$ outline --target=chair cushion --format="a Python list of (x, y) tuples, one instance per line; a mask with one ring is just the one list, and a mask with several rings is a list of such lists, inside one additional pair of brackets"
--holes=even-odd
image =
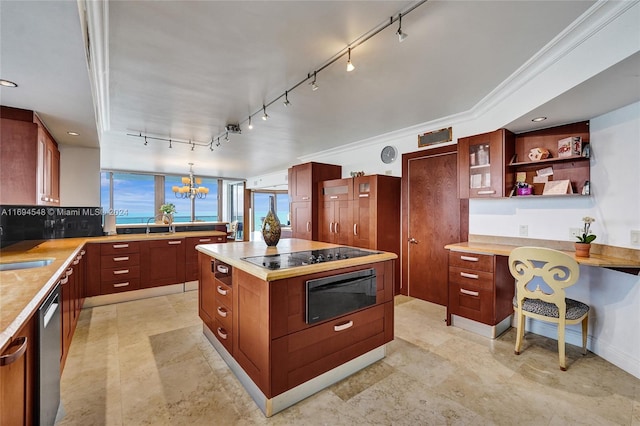
[[(559, 308), (554, 304), (535, 299), (529, 299), (525, 298), (523, 304), (523, 310), (529, 312), (548, 317), (559, 318)], [(565, 302), (567, 306), (566, 313), (566, 319), (571, 320), (575, 320), (581, 317), (589, 311), (589, 306), (581, 302), (569, 298), (565, 298)], [(514, 298), (513, 302), (514, 308), (517, 308), (517, 300)]]

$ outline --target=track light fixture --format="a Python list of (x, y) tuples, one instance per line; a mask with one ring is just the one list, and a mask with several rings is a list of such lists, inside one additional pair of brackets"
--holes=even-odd
[(398, 29), (396, 33), (398, 36), (399, 42), (403, 42), (408, 36), (407, 34), (402, 31), (402, 13), (399, 13), (398, 18), (399, 25)]
[(268, 115), (266, 111), (266, 107), (263, 103), (263, 114), (262, 118), (265, 122), (267, 120), (269, 116)]
[(353, 71), (355, 68), (351, 61), (351, 49), (349, 46), (348, 51), (348, 61), (346, 67), (346, 71), (349, 72)]
[(220, 137), (218, 137), (217, 140), (216, 146), (219, 147), (220, 147)]
[(310, 83), (313, 91), (316, 91), (319, 87), (316, 82), (317, 76), (317, 71), (314, 71), (313, 77), (313, 81)]
[(248, 128), (249, 130), (253, 129), (253, 126), (251, 116), (249, 116), (248, 121)]
[(144, 145), (147, 146), (148, 144), (147, 138), (145, 135), (144, 140)]
[(289, 107), (290, 105), (290, 103), (288, 99), (288, 91), (289, 90), (285, 91), (285, 99), (283, 103), (285, 107)]
[(227, 130), (225, 137), (225, 141), (228, 142), (229, 140), (229, 133)]

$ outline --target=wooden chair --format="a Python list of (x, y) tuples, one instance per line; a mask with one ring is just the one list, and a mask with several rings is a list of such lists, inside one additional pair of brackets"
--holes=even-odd
[(230, 223), (229, 230), (227, 233), (227, 240), (236, 240), (237, 233), (238, 227), (238, 221), (233, 221)]
[(565, 289), (575, 284), (579, 277), (579, 266), (573, 257), (565, 253), (551, 249), (536, 247), (520, 247), (513, 250), (509, 257), (509, 264), (510, 272), (516, 280), (516, 295), (514, 301), (514, 308), (517, 319), (517, 334), (515, 348), (515, 354), (519, 356), (525, 329), (525, 317), (556, 323), (558, 327), (558, 348), (560, 369), (566, 372), (565, 341), (565, 325), (582, 323), (582, 334), (583, 354), (586, 354), (587, 333), (589, 306), (581, 302), (565, 297)]

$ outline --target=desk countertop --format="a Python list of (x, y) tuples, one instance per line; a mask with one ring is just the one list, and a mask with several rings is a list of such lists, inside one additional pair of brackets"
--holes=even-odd
[(513, 249), (520, 246), (535, 246), (553, 248), (564, 252), (573, 256), (579, 264), (598, 267), (617, 268), (640, 268), (640, 250), (624, 249), (594, 244), (590, 257), (581, 257), (575, 256), (575, 251), (571, 250), (572, 243), (566, 242), (526, 239), (492, 237), (476, 236), (470, 236), (470, 241), (446, 245), (445, 249), (456, 251), (472, 252), (482, 254), (490, 254), (504, 256), (509, 256)]

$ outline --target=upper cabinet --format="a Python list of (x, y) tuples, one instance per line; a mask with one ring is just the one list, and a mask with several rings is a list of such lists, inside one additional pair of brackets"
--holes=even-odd
[(515, 182), (510, 174), (506, 174), (506, 168), (514, 153), (514, 134), (504, 128), (495, 131), (478, 135), (458, 139), (458, 154), (459, 198), (490, 198), (503, 197), (509, 194)]
[[(574, 123), (540, 130), (517, 134), (515, 138), (515, 154), (508, 166), (507, 173), (513, 176), (514, 182), (517, 175), (525, 178), (525, 182), (533, 187), (531, 195), (543, 195), (545, 183), (536, 181), (544, 180), (545, 175), (550, 181), (568, 181), (565, 192), (563, 187), (559, 192), (577, 195), (590, 195), (590, 133), (588, 121)], [(535, 154), (542, 151), (547, 158), (535, 159)], [(517, 196), (517, 191), (512, 191), (511, 196)], [(561, 145), (559, 141), (568, 141)]]
[(460, 198), (470, 198), (528, 196), (591, 195), (590, 168), (589, 122), (585, 121), (515, 135), (506, 129), (500, 129), (493, 132), (458, 139), (458, 182)]
[(59, 205), (59, 189), (60, 155), (57, 144), (46, 129), (44, 125), (33, 111), (12, 108), (1, 106), (1, 116), (0, 161), (3, 165), (0, 169), (0, 204), (29, 205)]

